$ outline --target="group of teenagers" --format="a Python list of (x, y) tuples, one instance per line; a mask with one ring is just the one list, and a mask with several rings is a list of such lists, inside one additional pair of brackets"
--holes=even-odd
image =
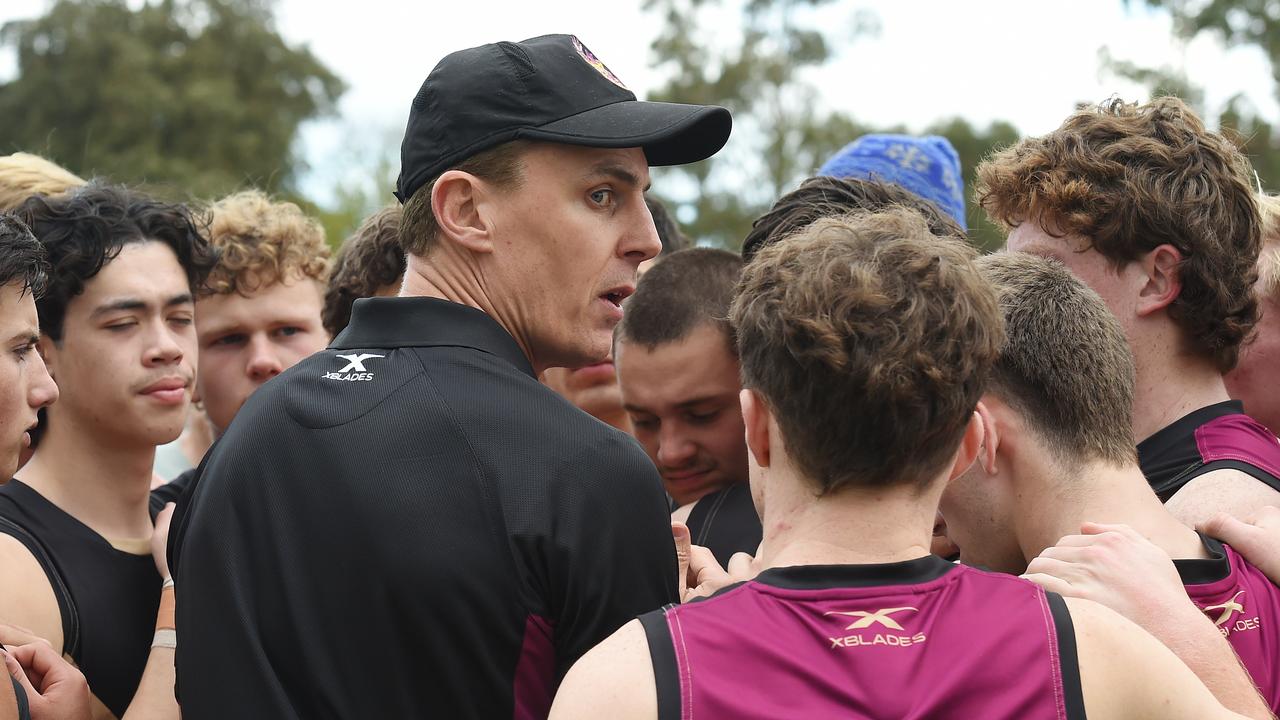
[(549, 35), (455, 51), (436, 64), (410, 105), (393, 205), (370, 216), (331, 260), (320, 225), (296, 206), (251, 189), (205, 204), (170, 203), (18, 152), (0, 165), (0, 477), (0, 641), (12, 683), (0, 683), (0, 718), (422, 718), (1272, 718), (1280, 707), (1280, 377), (1280, 199), (1264, 195), (1244, 155), (1176, 98), (1081, 107), (1049, 134), (1024, 139), (981, 160), (971, 201), (1008, 232), (1005, 249), (982, 255), (966, 240), (966, 193), (957, 154), (943, 138), (872, 134), (854, 140), (756, 220), (739, 253), (693, 245), (649, 190), (649, 167), (703, 161), (728, 142), (732, 118), (721, 107), (642, 102), (574, 35)]

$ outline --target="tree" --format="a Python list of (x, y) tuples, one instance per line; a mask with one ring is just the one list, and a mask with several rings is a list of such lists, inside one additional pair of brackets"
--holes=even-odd
[(21, 150), (43, 154), (83, 176), (102, 175), (121, 182), (177, 187), (179, 195), (216, 196), (247, 184), (289, 194), (304, 163), (292, 149), (297, 131), (303, 121), (333, 110), (345, 84), (305, 48), (290, 47), (275, 30), (271, 0), (159, 0), (131, 10), (126, 0), (57, 0), (42, 18), (7, 23), (0, 31), (0, 45), (16, 47), (19, 76), (0, 87), (0, 153)]
[[(1227, 45), (1255, 45), (1269, 58), (1275, 86), (1273, 92), (1280, 99), (1280, 3), (1275, 0), (1145, 0), (1146, 4), (1168, 10), (1173, 17), (1175, 34), (1185, 42), (1201, 34), (1215, 35)], [(1280, 140), (1271, 124), (1262, 119), (1244, 97), (1238, 95), (1230, 99), (1217, 118), (1222, 132), (1233, 140), (1249, 158), (1263, 186), (1273, 191), (1280, 187)], [(1207, 112), (1202, 91), (1187, 80), (1185, 72), (1168, 68), (1153, 70), (1113, 62), (1112, 67), (1119, 75), (1140, 81), (1156, 94), (1174, 94), (1184, 98), (1203, 115)]]
[[(826, 33), (812, 26), (820, 21), (815, 15), (831, 0), (741, 0), (741, 30), (717, 35), (741, 40), (731, 47), (715, 47), (703, 26), (723, 22), (724, 9), (717, 0), (646, 0), (645, 9), (662, 15), (663, 29), (651, 47), (660, 67), (667, 69), (671, 80), (648, 96), (651, 100), (724, 105), (734, 113), (734, 135), (729, 148), (707, 161), (658, 172), (663, 199), (679, 207), (677, 214), (693, 238), (736, 249), (755, 218), (779, 197), (817, 169), (829, 156), (856, 137), (871, 132), (904, 132), (903, 127), (873, 128), (836, 109), (823, 107), (819, 91), (805, 80), (805, 70), (826, 64), (833, 55)], [(982, 130), (960, 119), (938, 121), (928, 131), (947, 136), (960, 153), (967, 186), (971, 187), (974, 167), (997, 143), (1012, 143), (1019, 135), (1009, 123), (996, 123)], [(993, 247), (1003, 243), (1002, 235), (987, 223), (979, 209), (971, 207), (968, 213), (972, 240), (981, 246)], [(854, 13), (848, 40), (876, 31), (877, 18), (866, 13)]]

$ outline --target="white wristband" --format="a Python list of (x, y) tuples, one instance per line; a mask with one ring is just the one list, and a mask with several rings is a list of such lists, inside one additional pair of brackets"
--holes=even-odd
[(157, 629), (154, 634), (152, 647), (176, 649), (177, 642), (176, 629)]
[(162, 590), (168, 588), (175, 587), (175, 583), (172, 577), (164, 579), (162, 586)]

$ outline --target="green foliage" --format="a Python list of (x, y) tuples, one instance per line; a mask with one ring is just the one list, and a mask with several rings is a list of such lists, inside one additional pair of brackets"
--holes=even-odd
[[(678, 214), (688, 234), (702, 241), (730, 248), (738, 248), (755, 218), (848, 142), (868, 132), (904, 132), (903, 127), (873, 128), (840, 111), (824, 107), (819, 91), (805, 79), (806, 70), (824, 65), (832, 58), (832, 45), (824, 31), (816, 28), (817, 14), (830, 0), (738, 0), (727, 8), (717, 0), (646, 0), (645, 9), (663, 17), (663, 29), (651, 48), (660, 68), (668, 71), (669, 82), (649, 95), (650, 100), (723, 105), (734, 113), (734, 134), (725, 150), (709, 160), (656, 173), (657, 186), (665, 201), (682, 209)], [(928, 130), (949, 137), (961, 156), (966, 183), (971, 183), (975, 164), (998, 143), (1009, 144), (1019, 136), (1006, 122), (980, 130), (957, 118), (940, 122)], [(975, 243), (991, 248), (1002, 244), (1002, 236), (972, 207), (968, 217)], [(837, 38), (842, 43), (875, 31), (876, 19), (864, 13), (852, 16), (852, 37)], [(739, 11), (741, 27), (712, 35), (707, 28), (723, 26), (725, 13)], [(716, 45), (727, 37), (734, 38), (731, 46)]]
[(304, 48), (289, 47), (274, 28), (272, 3), (268, 0), (158, 0), (133, 10), (125, 0), (57, 0), (42, 18), (8, 23), (0, 31), (0, 44), (17, 49), (19, 77), (0, 86), (0, 152), (27, 151), (42, 154), (84, 176), (106, 176), (115, 181), (173, 188), (167, 194), (213, 197), (246, 185), (289, 194), (304, 163), (292, 152), (294, 139), (301, 122), (333, 110), (345, 84)]
[[(1185, 41), (1205, 33), (1216, 36), (1228, 45), (1253, 45), (1261, 49), (1269, 60), (1275, 85), (1273, 92), (1280, 98), (1280, 3), (1276, 0), (1145, 0), (1146, 5), (1167, 9), (1173, 17), (1175, 33)], [(1249, 158), (1264, 188), (1273, 193), (1280, 188), (1280, 137), (1270, 123), (1260, 118), (1242, 96), (1238, 95), (1230, 100), (1217, 118), (1220, 129), (1235, 141)], [(1135, 80), (1152, 90), (1154, 94), (1174, 94), (1185, 99), (1202, 114), (1206, 114), (1203, 91), (1191, 85), (1184, 73), (1166, 68), (1154, 70), (1113, 63), (1110, 69), (1120, 76)]]

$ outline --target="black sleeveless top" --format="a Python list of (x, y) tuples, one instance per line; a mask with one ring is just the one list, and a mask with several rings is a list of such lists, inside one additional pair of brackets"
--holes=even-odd
[(708, 548), (721, 565), (726, 565), (731, 557), (738, 552), (755, 555), (762, 538), (762, 525), (754, 505), (748, 482), (737, 482), (699, 499), (693, 507), (686, 521), (693, 543)]
[(117, 718), (122, 716), (138, 687), (148, 658), (160, 599), (161, 579), (150, 554), (137, 555), (114, 548), (107, 540), (15, 478), (0, 488), (0, 532), (18, 538), (40, 562), (57, 597), (64, 635), (62, 652), (72, 657), (86, 677), (91, 690)]

